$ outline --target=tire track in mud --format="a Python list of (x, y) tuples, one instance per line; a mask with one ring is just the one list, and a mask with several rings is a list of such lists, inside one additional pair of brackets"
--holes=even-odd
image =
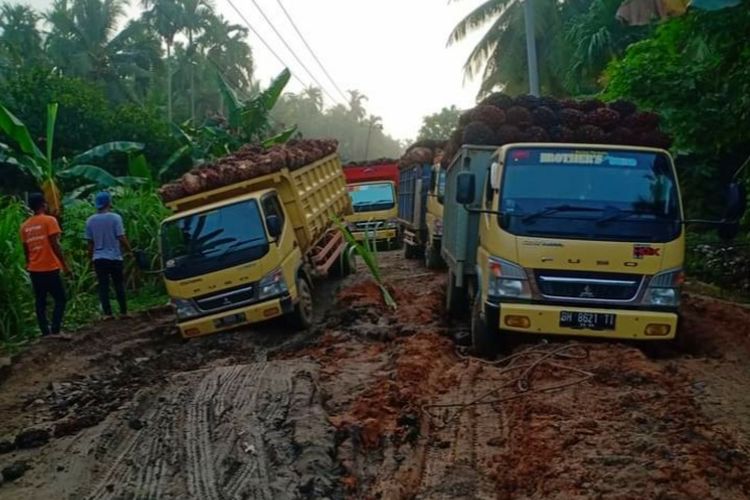
[(83, 488), (78, 496), (92, 499), (141, 498), (199, 498), (209, 500), (232, 498), (272, 499), (330, 495), (334, 484), (333, 433), (320, 406), (320, 395), (316, 385), (317, 366), (312, 363), (280, 361), (218, 368), (176, 375), (164, 389), (157, 393), (140, 394), (129, 428), (120, 421), (108, 420), (100, 436), (108, 437), (96, 447), (97, 462), (110, 465), (92, 484), (90, 491)]

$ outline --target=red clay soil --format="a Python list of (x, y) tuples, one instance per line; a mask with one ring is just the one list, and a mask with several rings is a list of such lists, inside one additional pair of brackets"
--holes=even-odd
[(701, 296), (689, 295), (683, 299), (682, 312), (682, 324), (684, 329), (690, 332), (688, 350), (707, 354), (736, 356), (740, 351), (750, 355), (750, 306), (737, 304)]

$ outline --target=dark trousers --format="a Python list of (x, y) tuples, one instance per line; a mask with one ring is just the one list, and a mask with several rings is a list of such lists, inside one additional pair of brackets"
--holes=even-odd
[(111, 280), (114, 287), (121, 314), (127, 314), (127, 308), (124, 284), (123, 267), (123, 262), (119, 260), (97, 259), (93, 261), (98, 283), (98, 291), (103, 313), (107, 316), (112, 316), (112, 311), (109, 298), (109, 285)]
[[(60, 332), (66, 301), (64, 286), (59, 270), (47, 272), (30, 272), (30, 276), (35, 297), (35, 306), (37, 319), (41, 333), (45, 336), (51, 333), (56, 334)], [(46, 312), (48, 295), (52, 295), (54, 302), (54, 306), (51, 325), (51, 330), (48, 321)]]

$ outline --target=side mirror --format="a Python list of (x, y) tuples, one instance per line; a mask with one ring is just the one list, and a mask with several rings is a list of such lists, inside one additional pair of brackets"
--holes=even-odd
[(280, 218), (276, 215), (268, 215), (266, 218), (266, 224), (270, 237), (276, 239), (281, 235), (282, 229), (281, 222)]
[(456, 203), (467, 205), (474, 203), (475, 197), (475, 177), (473, 173), (464, 172), (457, 175), (456, 197)]

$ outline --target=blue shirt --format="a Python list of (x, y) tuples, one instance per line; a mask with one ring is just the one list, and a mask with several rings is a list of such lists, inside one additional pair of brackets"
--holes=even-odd
[(93, 243), (94, 250), (93, 255), (93, 260), (105, 259), (112, 260), (123, 260), (119, 238), (125, 235), (123, 223), (121, 216), (111, 212), (106, 212), (93, 215), (87, 219), (85, 233), (85, 238)]

